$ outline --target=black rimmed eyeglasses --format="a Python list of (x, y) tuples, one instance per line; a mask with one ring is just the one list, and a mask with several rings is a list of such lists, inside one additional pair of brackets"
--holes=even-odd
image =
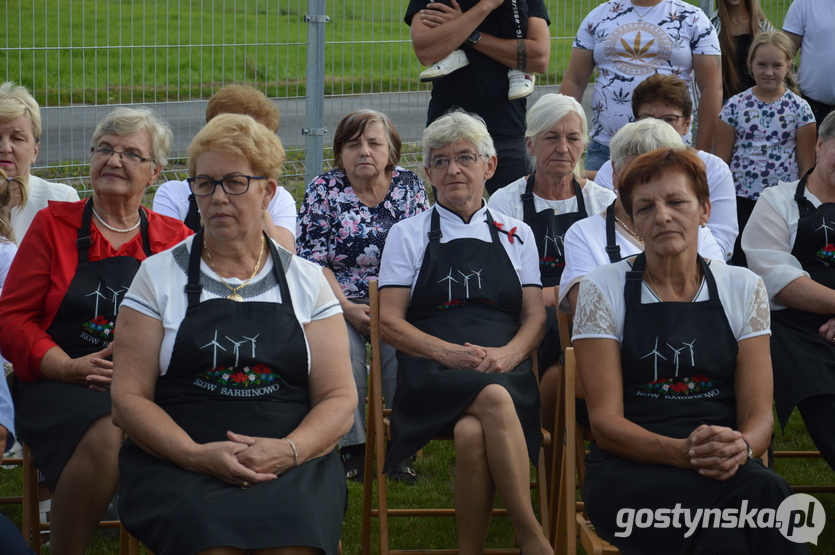
[(200, 197), (210, 196), (214, 194), (217, 186), (220, 186), (227, 195), (240, 195), (246, 193), (249, 188), (251, 180), (259, 180), (268, 179), (268, 177), (240, 175), (233, 175), (217, 180), (207, 177), (191, 177), (187, 179), (191, 191), (195, 196)]

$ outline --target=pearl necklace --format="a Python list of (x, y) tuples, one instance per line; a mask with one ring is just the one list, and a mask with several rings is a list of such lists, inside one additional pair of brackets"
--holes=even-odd
[(264, 251), (264, 236), (262, 233), (259, 254), (254, 271), (247, 280), (240, 285), (232, 288), (217, 271), (211, 254), (207, 245), (204, 245), (208, 260), (212, 269), (218, 276), (221, 282), (231, 293), (226, 298), (233, 301), (242, 302), (243, 298), (238, 292), (250, 283), (250, 282), (257, 274), (260, 268)]
[(100, 215), (99, 215), (96, 210), (93, 206), (92, 211), (97, 220), (106, 228), (114, 232), (121, 233), (128, 233), (135, 230), (140, 226), (141, 222), (141, 215), (136, 224), (131, 227), (126, 229), (122, 229), (116, 228), (110, 225), (104, 221)]

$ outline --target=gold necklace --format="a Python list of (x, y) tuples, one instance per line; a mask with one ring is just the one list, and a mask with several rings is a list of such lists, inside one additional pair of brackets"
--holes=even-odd
[(219, 273), (216, 268), (211, 254), (206, 244), (204, 244), (208, 260), (212, 269), (218, 276), (221, 282), (231, 293), (225, 298), (238, 302), (242, 302), (244, 298), (237, 292), (239, 291), (249, 284), (249, 283), (258, 273), (262, 261), (264, 249), (264, 236), (262, 233), (259, 254), (255, 267), (255, 268), (249, 278), (239, 286), (235, 287), (230, 286)]
[(653, 279), (647, 268), (646, 270), (645, 268), (644, 273), (649, 280), (648, 284), (653, 292), (657, 297), (657, 298), (663, 302), (663, 299), (658, 291)]
[(643, 243), (643, 241), (642, 237), (637, 234), (637, 233), (633, 231), (621, 220), (616, 216), (615, 217), (615, 221), (621, 226), (632, 236), (637, 240), (642, 243)]

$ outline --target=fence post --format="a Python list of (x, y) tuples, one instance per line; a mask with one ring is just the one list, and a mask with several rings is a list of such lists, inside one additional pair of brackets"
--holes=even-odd
[(307, 39), (306, 92), (306, 127), (301, 131), (305, 138), (305, 185), (321, 173), (323, 164), (324, 135), (327, 131), (324, 127), (324, 64), (325, 42), (325, 25), (330, 19), (325, 13), (325, 0), (308, 0), (308, 13), (304, 18), (308, 28)]

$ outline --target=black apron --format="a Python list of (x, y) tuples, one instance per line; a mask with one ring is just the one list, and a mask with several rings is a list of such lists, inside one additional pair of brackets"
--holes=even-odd
[[(771, 347), (775, 382), (774, 389), (778, 419), (781, 425), (785, 426), (795, 406), (806, 398), (823, 394), (835, 394), (835, 346), (828, 342), (818, 334), (818, 330), (832, 315), (811, 313), (789, 308), (772, 312), (772, 326)], [(835, 290), (835, 203), (823, 203), (816, 209), (804, 195), (808, 174), (798, 182), (795, 198), (799, 211), (799, 217), (796, 237), (791, 254), (799, 261), (804, 271), (808, 272), (813, 281)]]
[[(522, 305), (522, 287), (488, 209), (483, 223), (472, 221), (471, 225), (489, 225), (492, 242), (471, 238), (460, 238), (442, 244), (438, 206), (432, 209), (429, 241), (405, 319), (419, 330), (448, 342), (461, 345), (467, 342), (487, 347), (502, 347), (511, 341), (519, 329), (519, 315)], [(531, 460), (537, 461), (540, 439), (539, 392), (530, 357), (509, 373), (485, 373), (462, 369), (448, 369), (431, 359), (408, 356), (398, 352), (398, 380), (392, 412), (392, 445), (386, 460), (386, 469), (416, 452), (435, 436), (451, 436), (456, 419), (486, 385), (495, 383), (504, 386), (512, 396), (525, 436)]]
[[(225, 299), (212, 299), (200, 302), (200, 258), (203, 232), (196, 233), (189, 259), (187, 294), (188, 308), (176, 336), (168, 372), (158, 379), (154, 400), (198, 444), (227, 440), (226, 430), (257, 437), (282, 438), (295, 429), (310, 411), (307, 346), (304, 332), (296, 317), (281, 260), (273, 242), (267, 240), (274, 263), (273, 275), (280, 289), (282, 302), (237, 302)], [(343, 470), (335, 451), (287, 471), (275, 480), (244, 489), (205, 475), (194, 473), (149, 454), (128, 439), (120, 454), (121, 488), (119, 512), (126, 527), (155, 553), (190, 554), (214, 546), (229, 546), (247, 550), (292, 546), (310, 546), (336, 554), (347, 497)]]
[[(673, 438), (686, 438), (701, 424), (737, 428), (734, 380), (739, 344), (730, 327), (709, 265), (698, 256), (710, 297), (708, 301), (641, 303), (641, 293), (645, 254), (636, 256), (632, 271), (628, 271), (624, 292), (626, 307), (621, 356), (625, 418), (654, 433)], [(628, 538), (617, 538), (614, 533), (622, 530), (617, 524), (617, 512), (623, 508), (674, 508), (678, 503), (693, 510), (727, 506), (739, 508), (741, 499), (748, 499), (751, 507), (776, 507), (792, 492), (786, 483), (755, 459), (741, 466), (735, 476), (724, 483), (699, 475), (697, 471), (631, 461), (606, 452), (592, 442), (586, 462), (586, 476), (583, 495), (590, 518), (601, 536), (620, 548), (623, 553), (651, 553), (684, 554), (695, 537), (683, 538), (683, 528), (634, 528)], [(773, 553), (769, 542), (752, 533), (749, 540), (760, 547), (752, 552)], [(787, 543), (784, 539), (778, 552), (782, 554)]]
[[(532, 172), (528, 178), (525, 191), (521, 196), (523, 211), (523, 221), (531, 227), (535, 238), (540, 259), (540, 276), (543, 287), (553, 287), (559, 285), (561, 276), (565, 266), (564, 237), (570, 226), (588, 216), (581, 187), (577, 181), (573, 179), (573, 186), (577, 203), (577, 212), (558, 214), (551, 208), (536, 212), (533, 192), (536, 172)], [(546, 307), (546, 332), (538, 351), (538, 357), (540, 374), (558, 361), (561, 353), (556, 307)]]
[[(89, 261), (90, 233), (93, 204), (91, 198), (84, 206), (81, 226), (77, 231), (78, 264), (77, 269), (53, 321), (46, 332), (70, 358), (79, 358), (102, 350), (113, 341), (116, 316), (122, 300), (140, 266), (140, 261), (130, 256), (116, 256), (96, 261)], [(37, 382), (27, 383), (16, 378), (13, 387), (16, 413), (16, 427), (21, 438), (30, 448), (48, 487), (52, 489), (74, 448), (90, 424), (95, 420), (111, 412), (111, 392), (96, 392), (85, 386), (43, 379)], [(142, 245), (146, 256), (151, 256), (147, 217), (143, 208), (139, 208)]]

